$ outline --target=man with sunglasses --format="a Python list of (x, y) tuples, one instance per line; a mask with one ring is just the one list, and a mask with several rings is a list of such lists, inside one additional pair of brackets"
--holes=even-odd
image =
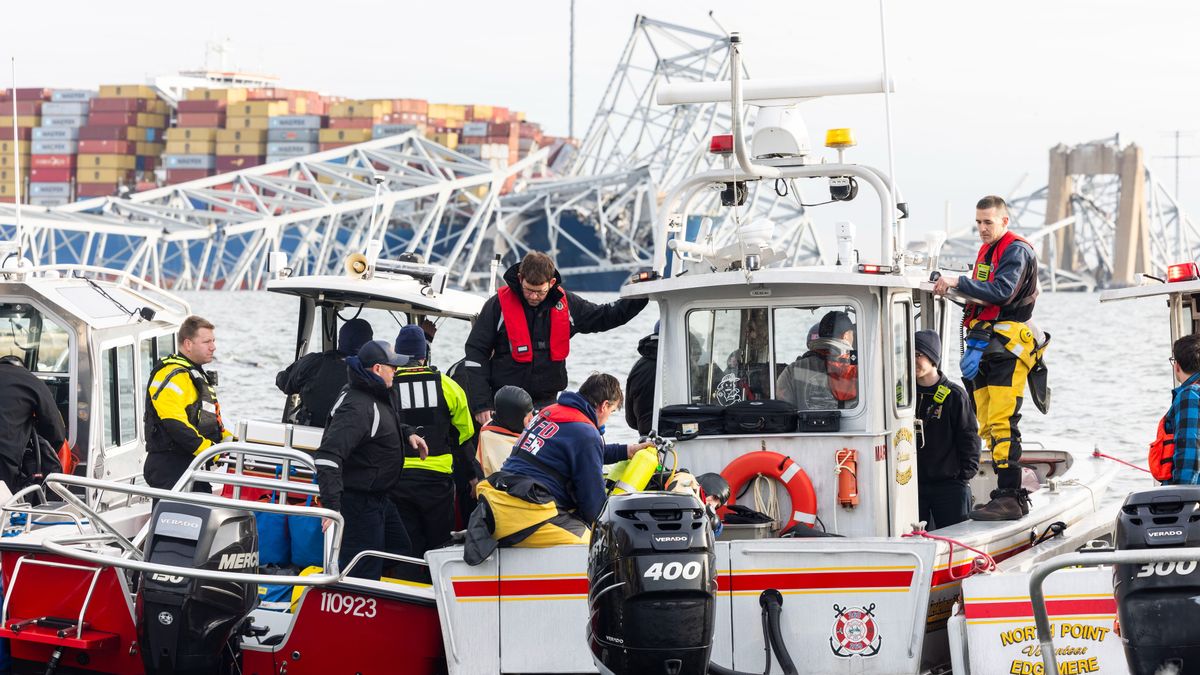
[(635, 317), (647, 304), (647, 299), (622, 299), (606, 304), (595, 304), (563, 288), (561, 278), (549, 256), (537, 251), (528, 253), (520, 263), (509, 268), (504, 277), (504, 285), (485, 303), (466, 343), (463, 366), (469, 385), (467, 389), (471, 410), (478, 424), (486, 424), (492, 416), (492, 402), (496, 391), (508, 384), (528, 391), (538, 409), (552, 403), (568, 383), (566, 361), (570, 348), (570, 338), (577, 333), (598, 333), (620, 327)]

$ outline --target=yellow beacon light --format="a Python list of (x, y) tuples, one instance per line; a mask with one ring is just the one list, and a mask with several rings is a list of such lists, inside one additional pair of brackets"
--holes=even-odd
[(856, 146), (853, 130), (849, 128), (836, 128), (827, 130), (825, 144), (827, 148), (841, 149)]
[(834, 128), (827, 130), (825, 142), (826, 147), (838, 150), (838, 164), (843, 163), (843, 154), (845, 149), (855, 146), (856, 142), (852, 128)]

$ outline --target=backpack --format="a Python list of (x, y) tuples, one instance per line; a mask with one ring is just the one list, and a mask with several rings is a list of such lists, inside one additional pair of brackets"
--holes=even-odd
[(1148, 464), (1153, 478), (1159, 481), (1170, 481), (1173, 475), (1174, 443), (1173, 433), (1166, 430), (1167, 416), (1163, 416), (1158, 426), (1156, 437), (1149, 447)]

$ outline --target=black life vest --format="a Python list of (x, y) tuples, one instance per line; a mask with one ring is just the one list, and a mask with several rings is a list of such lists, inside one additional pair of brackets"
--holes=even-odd
[(200, 435), (215, 444), (222, 441), (223, 426), (216, 396), (217, 373), (206, 372), (199, 366), (179, 354), (173, 354), (155, 363), (147, 388), (145, 419), (147, 452), (179, 451), (162, 426), (162, 422), (153, 403), (165, 389), (173, 384), (171, 380), (181, 373), (187, 373), (191, 383), (197, 393), (196, 401), (185, 407), (187, 421)]
[(441, 373), (431, 366), (398, 369), (391, 393), (393, 402), (403, 423), (416, 428), (417, 432), (424, 438), (429, 449), (428, 459), (420, 461), (418, 451), (405, 443), (405, 466), (421, 468), (447, 473), (452, 472), (452, 461), (450, 454), (452, 449), (451, 432), (457, 440), (457, 430), (453, 427), (451, 415), (442, 386)]

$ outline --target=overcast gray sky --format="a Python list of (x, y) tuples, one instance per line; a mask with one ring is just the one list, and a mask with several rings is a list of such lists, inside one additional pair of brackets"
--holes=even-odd
[[(897, 177), (912, 208), (912, 231), (942, 226), (946, 200), (956, 224), (970, 223), (974, 199), (987, 192), (1008, 194), (1025, 174), (1024, 193), (1044, 183), (1047, 149), (1059, 142), (1071, 144), (1120, 133), (1123, 142), (1138, 142), (1151, 157), (1173, 152), (1170, 130), (1200, 130), (1200, 4), (1192, 2), (1072, 1), (1020, 0), (1002, 2), (912, 1), (887, 3), (889, 58), (899, 91), (893, 99)], [(421, 97), (436, 101), (493, 103), (524, 111), (553, 134), (567, 132), (567, 0), (420, 2), (207, 1), (198, 3), (127, 0), (117, 3), (67, 0), (56, 4), (22, 3), (9, 8), (0, 55), (17, 55), (20, 86), (94, 87), (99, 84), (135, 82), (203, 63), (206, 42), (230, 38), (235, 48), (234, 65), (279, 75), (283, 85), (357, 97)], [(706, 10), (712, 9), (726, 28), (744, 33), (746, 60), (754, 77), (823, 76), (880, 71), (879, 7), (875, 0), (789, 1), (578, 0), (577, 7), (577, 131), (585, 130), (638, 13), (715, 32)], [(861, 143), (848, 157), (886, 167), (881, 96), (808, 103), (805, 116), (817, 144), (828, 126), (855, 126)], [(1183, 201), (1194, 215), (1200, 212), (1194, 185), (1200, 159), (1183, 163)], [(1183, 154), (1200, 154), (1199, 134), (1183, 138)], [(1173, 163), (1152, 159), (1161, 177), (1173, 182)], [(59, 8), (71, 18), (59, 21), (48, 14)]]

